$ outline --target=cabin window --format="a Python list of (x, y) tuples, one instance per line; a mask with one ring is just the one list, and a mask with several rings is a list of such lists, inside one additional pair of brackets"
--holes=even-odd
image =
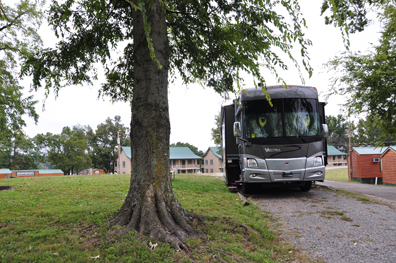
[(213, 159), (210, 160), (210, 165), (213, 165)]

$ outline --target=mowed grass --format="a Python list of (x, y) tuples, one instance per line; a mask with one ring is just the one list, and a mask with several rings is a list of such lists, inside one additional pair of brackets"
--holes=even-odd
[[(0, 216), (0, 262), (192, 262), (192, 258), (182, 251), (177, 251), (166, 244), (159, 243), (155, 250), (150, 250), (147, 245), (147, 238), (141, 237), (134, 231), (124, 236), (110, 235), (115, 232), (108, 228), (106, 223), (122, 204), (129, 188), (130, 175), (95, 175), (89, 176), (36, 177), (28, 178), (1, 179), (0, 186), (12, 186), (12, 190), (1, 191)], [(311, 262), (309, 258), (301, 254), (278, 238), (274, 231), (271, 216), (254, 205), (245, 206), (235, 193), (229, 192), (223, 181), (216, 177), (195, 175), (177, 175), (173, 183), (174, 191), (183, 207), (198, 214), (205, 220), (195, 227), (205, 235), (206, 239), (194, 238), (188, 239), (186, 243), (195, 259), (200, 262), (256, 262)], [(150, 242), (156, 243), (155, 239)]]
[(356, 182), (354, 181), (349, 181), (348, 176), (348, 168), (339, 168), (337, 169), (328, 169), (326, 170), (325, 179), (327, 180), (343, 182)]

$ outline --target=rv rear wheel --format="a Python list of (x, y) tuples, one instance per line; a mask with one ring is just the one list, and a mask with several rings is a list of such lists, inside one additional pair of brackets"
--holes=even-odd
[(305, 182), (304, 185), (300, 186), (300, 190), (304, 192), (308, 192), (310, 190), (312, 185), (312, 181), (308, 181), (310, 182)]

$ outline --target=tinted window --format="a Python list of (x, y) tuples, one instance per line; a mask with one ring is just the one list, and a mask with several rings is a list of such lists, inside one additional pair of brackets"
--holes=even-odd
[(273, 105), (272, 108), (266, 100), (254, 101), (249, 101), (244, 104), (244, 118), (243, 122), (244, 130), (244, 136), (247, 138), (287, 137), (310, 136), (320, 136), (319, 121), (318, 102), (314, 99), (274, 99), (272, 101)]
[(249, 101), (244, 104), (244, 112), (245, 112), (243, 121), (244, 125), (245, 137), (248, 138), (254, 138), (277, 137), (283, 137), (283, 129), (282, 106), (282, 100), (272, 100), (273, 106), (272, 108), (266, 100), (261, 100), (259, 101)]
[(286, 136), (319, 136), (319, 118), (318, 105), (317, 100), (311, 99), (284, 99), (285, 124), (285, 128)]

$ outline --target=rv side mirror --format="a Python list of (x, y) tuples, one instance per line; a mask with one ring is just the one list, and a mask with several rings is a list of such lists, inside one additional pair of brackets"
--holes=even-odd
[(329, 133), (327, 124), (322, 124), (322, 136), (326, 138), (329, 136)]
[(234, 122), (233, 130), (234, 136), (235, 137), (240, 137), (241, 135), (241, 131), (240, 122)]

